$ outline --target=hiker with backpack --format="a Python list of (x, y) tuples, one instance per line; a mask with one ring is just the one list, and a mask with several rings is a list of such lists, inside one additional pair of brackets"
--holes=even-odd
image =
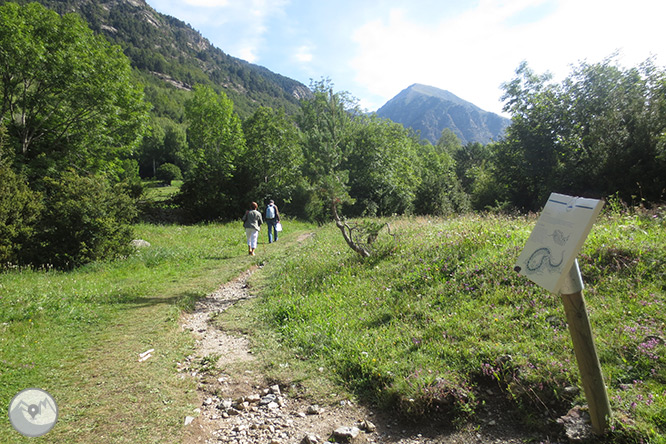
[(274, 202), (274, 200), (270, 200), (266, 208), (265, 215), (266, 222), (268, 229), (268, 239), (269, 243), (271, 243), (278, 240), (278, 227), (280, 223), (280, 215), (277, 207)]

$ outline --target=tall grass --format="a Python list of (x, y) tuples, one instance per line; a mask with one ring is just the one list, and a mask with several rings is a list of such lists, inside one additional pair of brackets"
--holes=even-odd
[[(392, 250), (385, 249), (382, 255), (363, 260), (345, 246), (334, 225), (324, 226), (301, 252), (269, 267), (275, 273), (257, 316), (266, 321), (297, 354), (332, 368), (340, 380), (364, 399), (416, 416), (439, 410), (456, 415), (472, 414), (482, 404), (488, 384), (496, 385), (528, 416), (554, 418), (564, 414), (572, 405), (585, 403), (560, 297), (540, 289), (513, 271), (513, 266), (537, 219), (520, 217), (468, 216), (454, 219), (411, 218), (392, 220), (391, 224), (398, 237)], [(666, 239), (664, 213), (613, 213), (601, 217), (579, 255), (590, 317), (615, 416), (612, 423), (616, 439), (638, 436), (662, 443), (666, 427), (665, 285)]]

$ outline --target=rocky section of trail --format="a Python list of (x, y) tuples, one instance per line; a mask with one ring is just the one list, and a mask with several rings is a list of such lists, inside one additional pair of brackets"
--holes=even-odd
[(495, 405), (491, 403), (481, 410), (475, 423), (457, 427), (445, 421), (430, 421), (425, 424), (402, 424), (384, 413), (378, 413), (349, 401), (339, 401), (333, 405), (323, 401), (318, 405), (294, 395), (296, 390), (269, 383), (259, 368), (252, 366), (253, 357), (246, 338), (219, 330), (211, 324), (210, 319), (235, 304), (253, 297), (246, 282), (256, 269), (248, 270), (196, 304), (195, 312), (185, 315), (182, 321), (183, 329), (191, 331), (196, 338), (196, 351), (178, 366), (182, 376), (197, 379), (200, 405), (186, 420), (185, 443), (274, 444), (300, 443), (315, 444), (328, 441), (361, 443), (436, 444), (459, 444), (488, 443), (501, 444), (534, 443), (555, 444), (559, 442), (547, 436), (537, 436), (522, 428), (517, 420), (508, 415), (500, 402)]

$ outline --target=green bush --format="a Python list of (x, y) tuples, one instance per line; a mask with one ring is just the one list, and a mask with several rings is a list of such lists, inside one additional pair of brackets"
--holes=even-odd
[(40, 213), (42, 206), (40, 199), (40, 194), (31, 190), (23, 179), (12, 171), (9, 167), (0, 163), (0, 265), (15, 264), (19, 262), (19, 255), (24, 245), (31, 237), (34, 229), (34, 225)]
[(144, 191), (143, 183), (139, 174), (139, 166), (137, 161), (133, 159), (126, 159), (121, 162), (121, 167), (118, 176), (118, 182), (128, 195), (133, 198), (136, 199), (140, 198)]
[(129, 254), (132, 250), (129, 244), (132, 234), (129, 224), (136, 215), (136, 209), (132, 200), (117, 187), (112, 187), (106, 179), (98, 177), (80, 176), (72, 172), (67, 172), (56, 178), (45, 177), (45, 206), (27, 256), (27, 261), (35, 265), (51, 265), (57, 268), (70, 268), (92, 261), (117, 257)]
[(181, 171), (179, 167), (173, 164), (169, 163), (164, 163), (157, 168), (156, 173), (156, 178), (164, 184), (169, 186), (173, 180), (182, 180), (182, 175)]

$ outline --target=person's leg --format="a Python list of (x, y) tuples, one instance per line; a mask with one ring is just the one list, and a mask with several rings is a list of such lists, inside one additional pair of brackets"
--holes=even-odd
[(254, 232), (256, 232), (257, 231), (251, 228), (246, 228), (246, 233), (248, 248), (248, 254), (251, 255), (252, 253), (252, 237)]
[(251, 241), (251, 255), (255, 255), (254, 252), (257, 246), (258, 238), (259, 231), (255, 230), (254, 229), (252, 234)]
[(275, 240), (277, 240), (277, 238), (275, 234), (275, 219), (269, 220), (271, 219), (267, 219), (267, 224), (268, 238), (268, 242), (271, 243)]

